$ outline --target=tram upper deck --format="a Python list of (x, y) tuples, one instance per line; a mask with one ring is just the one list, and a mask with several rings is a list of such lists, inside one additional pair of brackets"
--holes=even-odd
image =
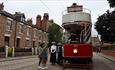
[(90, 10), (89, 10), (85, 8), (84, 9), (82, 5), (78, 5), (75, 3), (73, 3), (73, 5), (69, 7), (67, 7), (67, 9), (66, 14), (64, 10), (63, 14), (62, 19), (62, 25), (65, 29), (71, 33), (73, 33), (79, 31), (80, 31), (86, 27), (91, 25), (91, 14)]

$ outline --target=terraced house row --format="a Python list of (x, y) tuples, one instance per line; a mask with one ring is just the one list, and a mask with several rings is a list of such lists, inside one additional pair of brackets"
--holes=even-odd
[[(39, 14), (36, 18), (36, 24), (34, 25), (32, 21), (32, 19), (30, 19), (26, 20), (25, 17), (24, 13), (19, 12), (15, 12), (15, 14), (12, 14), (4, 10), (4, 6), (2, 2), (0, 5), (0, 47), (5, 47), (6, 44), (8, 47), (21, 48), (27, 48), (38, 47), (40, 43), (44, 43), (43, 42), (47, 44), (48, 42), (48, 37), (47, 28), (49, 25), (48, 23), (50, 22), (49, 19), (48, 13), (44, 13), (43, 19), (42, 20), (40, 15)], [(52, 20), (51, 21), (52, 23)]]

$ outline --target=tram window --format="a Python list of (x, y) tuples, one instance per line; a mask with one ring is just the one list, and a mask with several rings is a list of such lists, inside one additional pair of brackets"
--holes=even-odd
[(68, 40), (68, 42), (73, 44), (80, 43), (80, 37), (75, 35), (71, 35)]

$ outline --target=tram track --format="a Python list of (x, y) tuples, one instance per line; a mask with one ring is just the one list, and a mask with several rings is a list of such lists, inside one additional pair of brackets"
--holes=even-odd
[(93, 70), (115, 70), (113, 68), (115, 65), (112, 61), (108, 60), (106, 57), (105, 58), (103, 54), (98, 53), (94, 53), (94, 55), (93, 59), (94, 65)]
[(104, 55), (98, 55), (110, 61), (115, 64), (115, 60), (112, 60), (111, 58)]

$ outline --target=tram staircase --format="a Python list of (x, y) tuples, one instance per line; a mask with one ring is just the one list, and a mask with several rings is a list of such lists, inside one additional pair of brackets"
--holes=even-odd
[(80, 41), (86, 43), (91, 43), (91, 27), (93, 26), (90, 25), (86, 27), (81, 31), (80, 37)]

